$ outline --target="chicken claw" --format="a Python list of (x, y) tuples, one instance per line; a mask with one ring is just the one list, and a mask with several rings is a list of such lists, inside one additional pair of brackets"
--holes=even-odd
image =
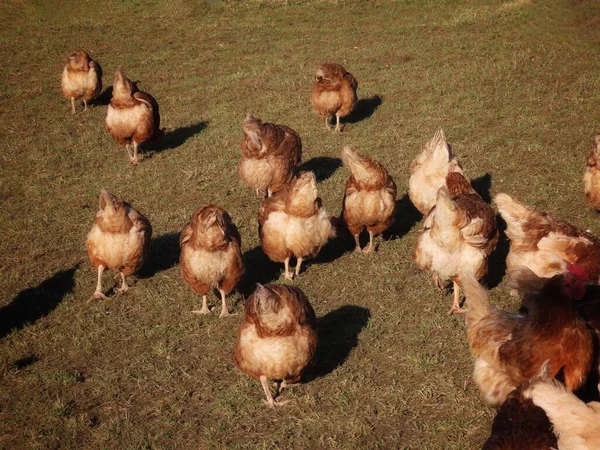
[(203, 302), (202, 309), (198, 310), (192, 310), (191, 312), (195, 314), (205, 315), (211, 313), (211, 310), (208, 308), (207, 303), (207, 299), (205, 294), (203, 297)]
[(95, 299), (109, 300), (109, 298), (100, 291), (96, 290), (93, 295), (92, 295), (88, 301), (88, 303), (89, 303)]

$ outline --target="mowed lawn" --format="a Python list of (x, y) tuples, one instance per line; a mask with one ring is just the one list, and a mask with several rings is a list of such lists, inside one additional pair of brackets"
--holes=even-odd
[[(484, 405), (471, 378), (472, 365), (462, 317), (447, 317), (452, 295), (435, 291), (430, 274), (419, 272), (411, 256), (422, 219), (406, 197), (410, 163), (439, 126), (443, 127), (468, 174), (486, 200), (501, 191), (600, 235), (599, 217), (584, 202), (581, 177), (594, 134), (600, 133), (600, 5), (592, 0), (300, 2), (78, 1), (4, 0), (0, 5), (0, 323), (0, 449), (336, 448), (475, 449), (487, 439), (495, 410)], [(398, 211), (395, 227), (379, 240), (378, 252), (360, 256), (338, 241), (329, 244), (294, 283), (305, 292), (319, 317), (320, 339), (316, 368), (306, 383), (283, 393), (288, 405), (273, 411), (263, 406), (261, 386), (236, 370), (231, 355), (245, 300), (256, 282), (282, 282), (281, 266), (270, 263), (260, 250), (256, 219), (259, 202), (237, 177), (242, 120), (248, 110), (268, 121), (289, 125), (303, 137), (305, 169), (316, 170), (323, 203), (331, 214), (339, 214), (347, 171), (338, 159), (345, 144), (384, 163), (398, 184)], [(134, 168), (103, 127), (109, 91), (86, 112), (71, 115), (69, 102), (60, 95), (60, 74), (69, 51), (83, 47), (104, 67), (104, 88), (110, 88), (117, 66), (158, 100), (167, 135), (162, 148), (145, 151), (143, 161)], [(214, 202), (226, 208), (240, 229), (249, 277), (228, 300), (238, 315), (225, 319), (191, 314), (201, 301), (181, 280), (178, 264), (178, 234), (197, 206)], [(84, 248), (102, 187), (130, 202), (150, 219), (154, 229), (150, 260), (125, 296), (87, 303), (97, 281)], [(339, 135), (327, 131), (310, 106), (311, 81), (318, 65), (326, 61), (340, 62), (359, 80), (360, 107)], [(503, 239), (493, 257), (488, 283), (494, 303), (513, 311), (519, 307), (503, 280), (507, 242)], [(107, 291), (118, 279), (107, 273), (103, 286)]]

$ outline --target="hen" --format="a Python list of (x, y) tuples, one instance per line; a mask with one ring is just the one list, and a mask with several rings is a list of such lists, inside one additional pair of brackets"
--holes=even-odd
[(79, 100), (83, 101), (85, 106), (84, 110), (87, 110), (87, 102), (97, 97), (100, 93), (102, 89), (102, 72), (100, 67), (84, 50), (76, 50), (69, 55), (67, 62), (62, 73), (61, 82), (62, 91), (64, 96), (71, 101), (72, 113), (75, 114), (75, 102)]
[(505, 194), (498, 194), (494, 200), (502, 217), (507, 225), (506, 234), (510, 240), (510, 250), (506, 260), (508, 279), (514, 279), (515, 268), (522, 266), (527, 267), (540, 277), (547, 278), (565, 272), (568, 263), (577, 263), (589, 276), (593, 283), (598, 283), (600, 275), (600, 241), (589, 233), (578, 229), (566, 222), (557, 219), (546, 213), (539, 212), (518, 202)]
[(336, 118), (336, 126), (335, 131), (341, 131), (340, 126), (340, 119), (349, 115), (355, 108), (357, 101), (356, 91), (358, 87), (358, 83), (351, 73), (347, 72), (341, 65), (333, 63), (325, 63), (319, 67), (315, 76), (311, 99), (314, 108), (318, 115), (325, 119), (327, 129), (330, 129), (330, 119), (334, 114)]
[(363, 252), (367, 253), (372, 250), (374, 235), (380, 234), (392, 225), (396, 208), (396, 184), (383, 166), (370, 158), (361, 156), (346, 146), (342, 152), (342, 158), (345, 166), (350, 170), (351, 174), (346, 183), (341, 215), (344, 223), (354, 237), (356, 244), (356, 251), (361, 251), (359, 239), (360, 233), (366, 228), (369, 234), (370, 242)]
[(468, 343), (475, 361), (473, 378), (488, 404), (498, 406), (504, 402), (508, 394), (539, 371), (543, 363), (548, 359), (549, 375), (554, 377), (560, 372), (568, 389), (572, 391), (583, 385), (588, 375), (593, 357), (593, 344), (590, 332), (586, 326), (574, 313), (571, 301), (580, 298), (585, 292), (585, 280), (581, 279), (578, 268), (570, 267), (571, 272), (548, 279), (541, 279), (526, 268), (519, 269), (518, 280), (520, 290), (527, 293), (530, 303), (534, 305), (527, 316), (520, 314), (513, 314), (494, 308), (489, 302), (487, 293), (472, 275), (460, 276), (468, 305), (466, 319)]
[[(118, 69), (115, 74), (112, 96), (108, 109), (105, 124), (105, 128), (119, 145), (125, 146), (132, 164), (136, 165), (138, 161), (137, 155), (139, 146), (143, 144), (159, 144), (165, 131), (160, 129), (160, 118), (158, 102), (149, 94), (138, 90), (136, 84), (124, 76), (122, 70)], [(129, 147), (133, 144), (133, 153)]]
[(490, 437), (483, 445), (482, 450), (554, 450), (558, 449), (557, 439), (551, 429), (551, 423), (543, 409), (535, 405), (532, 400), (523, 396), (523, 390), (530, 386), (528, 381), (510, 394), (497, 412), (493, 423)]
[(300, 380), (304, 371), (310, 364), (315, 353), (317, 344), (316, 318), (313, 308), (301, 290), (295, 287), (274, 284), (263, 286), (259, 284), (254, 293), (246, 300), (244, 319), (239, 331), (234, 351), (234, 361), (239, 369), (261, 383), (266, 397), (265, 403), (271, 408), (287, 403), (275, 400), (268, 385), (268, 379), (277, 380), (276, 399), (282, 389)]
[(588, 201), (596, 210), (600, 210), (600, 165), (599, 167), (600, 159), (600, 135), (595, 136), (593, 147), (588, 156), (586, 171), (583, 178), (584, 184), (584, 191)]
[(552, 423), (553, 429), (558, 438), (558, 449), (563, 450), (597, 450), (600, 445), (600, 402), (584, 403), (557, 381), (541, 380), (531, 385), (524, 393), (525, 397), (532, 400), (534, 404), (543, 409)]
[(261, 191), (268, 197), (279, 190), (292, 179), (295, 167), (300, 163), (302, 152), (302, 145), (300, 137), (295, 131), (286, 126), (269, 123), (264, 123), (259, 119), (249, 114), (243, 122), (244, 137), (241, 144), (242, 156), (239, 166), (239, 173), (243, 183), (256, 190), (258, 196)]
[(126, 277), (135, 273), (141, 268), (147, 256), (152, 233), (152, 228), (148, 220), (128, 203), (122, 201), (103, 189), (100, 194), (99, 201), (99, 210), (96, 214), (92, 228), (87, 238), (87, 249), (90, 260), (93, 266), (98, 272), (97, 286), (92, 298), (108, 299), (102, 292), (102, 276), (105, 269), (112, 270), (120, 272), (122, 283), (117, 292), (122, 293), (127, 291)]
[(446, 283), (452, 279), (454, 291), (454, 300), (449, 314), (464, 312), (460, 306), (460, 281), (458, 272), (467, 273), (481, 280), (488, 272), (488, 258), (498, 242), (498, 233), (494, 211), (472, 188), (468, 179), (459, 172), (452, 172), (446, 176), (446, 186), (439, 189), (435, 207), (430, 210), (416, 244), (414, 256), (417, 264), (421, 269), (433, 272), (434, 281), (439, 289), (443, 289)]
[(294, 273), (289, 271), (289, 264), (291, 256), (297, 258), (295, 274), (299, 275), (303, 259), (315, 256), (334, 233), (330, 218), (326, 210), (322, 207), (321, 200), (318, 196), (315, 175), (311, 172), (303, 172), (273, 196), (263, 201), (258, 214), (259, 230), (263, 250), (270, 259), (276, 262), (284, 262), (285, 268), (285, 278), (292, 280)]
[(215, 205), (200, 207), (193, 215), (191, 221), (184, 226), (180, 236), (180, 262), (182, 277), (193, 290), (203, 296), (203, 302), (202, 309), (194, 312), (201, 314), (206, 314), (210, 313), (207, 303), (207, 292), (212, 288), (217, 288), (221, 297), (222, 305), (221, 318), (229, 315), (226, 303), (226, 297), (235, 287), (243, 275), (244, 267), (241, 251), (241, 238), (238, 230), (225, 210)]
[(438, 191), (441, 187), (445, 186), (446, 178), (449, 173), (456, 172), (463, 173), (462, 168), (457, 158), (453, 153), (451, 148), (442, 129), (439, 129), (427, 144), (422, 152), (412, 163), (410, 169), (411, 174), (409, 180), (409, 196), (413, 204), (423, 215), (427, 215), (430, 210), (435, 204)]

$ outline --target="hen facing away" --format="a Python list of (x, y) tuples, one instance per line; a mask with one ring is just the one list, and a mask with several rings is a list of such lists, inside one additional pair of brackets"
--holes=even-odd
[(280, 191), (262, 202), (258, 215), (259, 233), (263, 250), (270, 259), (276, 262), (285, 262), (285, 279), (292, 279), (295, 272), (289, 272), (289, 263), (292, 256), (297, 258), (295, 274), (299, 275), (302, 263), (305, 258), (316, 256), (328, 239), (334, 235), (334, 230), (328, 213), (322, 206), (317, 190), (316, 180), (313, 172), (303, 172)]
[(413, 204), (423, 215), (427, 215), (436, 202), (438, 190), (446, 184), (446, 178), (449, 173), (456, 172), (463, 173), (462, 168), (457, 158), (452, 151), (451, 147), (448, 143), (445, 135), (442, 129), (439, 129), (427, 144), (422, 152), (412, 163), (410, 169), (411, 174), (409, 180), (409, 196)]
[[(112, 97), (107, 112), (105, 127), (108, 132), (119, 145), (125, 146), (131, 163), (135, 165), (139, 162), (137, 155), (139, 147), (144, 144), (159, 144), (165, 131), (160, 128), (160, 116), (158, 102), (149, 94), (138, 90), (136, 84), (127, 78), (119, 68), (115, 74)], [(131, 152), (130, 146), (134, 146)]]
[(352, 74), (346, 71), (341, 65), (333, 63), (325, 63), (320, 66), (315, 76), (311, 99), (312, 104), (318, 115), (324, 119), (327, 129), (330, 129), (330, 118), (335, 115), (336, 119), (336, 125), (335, 132), (341, 132), (340, 119), (349, 115), (356, 108), (357, 98), (356, 91), (358, 87), (358, 83)]
[(446, 176), (446, 186), (439, 189), (435, 206), (431, 209), (418, 236), (414, 254), (416, 263), (421, 269), (433, 272), (434, 282), (441, 291), (447, 282), (453, 281), (454, 299), (450, 314), (464, 312), (460, 307), (460, 285), (459, 272), (467, 273), (478, 279), (484, 278), (488, 270), (488, 258), (497, 244), (498, 236), (495, 214), (491, 207), (474, 191), (469, 182), (460, 172), (452, 172)]
[(98, 273), (97, 286), (92, 298), (108, 299), (102, 292), (102, 276), (105, 269), (117, 271), (121, 274), (122, 285), (117, 292), (122, 293), (127, 291), (126, 277), (135, 273), (140, 269), (147, 257), (152, 233), (152, 227), (147, 219), (129, 204), (120, 200), (105, 190), (101, 190), (99, 201), (99, 209), (95, 216), (93, 226), (87, 237), (87, 250), (91, 263)]
[(566, 273), (568, 263), (576, 263), (587, 273), (592, 283), (598, 283), (600, 275), (600, 241), (588, 232), (579, 229), (564, 221), (556, 219), (552, 215), (538, 211), (520, 203), (506, 194), (498, 194), (494, 200), (502, 217), (507, 225), (506, 234), (510, 240), (510, 250), (506, 260), (508, 279), (514, 281), (516, 268), (523, 266), (527, 267), (540, 277), (549, 278), (557, 274)]
[(518, 275), (519, 290), (528, 293), (531, 308), (528, 315), (508, 313), (497, 309), (490, 304), (487, 293), (472, 275), (460, 277), (467, 300), (466, 322), (468, 343), (475, 361), (473, 377), (485, 400), (490, 405), (499, 406), (504, 402), (508, 394), (539, 371), (547, 360), (549, 375), (554, 378), (560, 372), (568, 389), (574, 391), (583, 385), (589, 373), (593, 357), (593, 343), (590, 331), (574, 312), (572, 302), (585, 293), (585, 281), (580, 278), (578, 272), (559, 275), (549, 279), (542, 279), (526, 268), (520, 268)]
[(61, 77), (61, 87), (64, 96), (71, 101), (72, 113), (75, 114), (75, 101), (83, 100), (85, 106), (84, 110), (87, 110), (87, 102), (98, 97), (102, 89), (102, 71), (98, 63), (91, 58), (88, 53), (82, 50), (76, 50), (69, 55)]
[(279, 190), (293, 178), (294, 170), (301, 160), (302, 152), (302, 145), (300, 137), (295, 131), (286, 126), (269, 123), (264, 123), (259, 119), (249, 114), (243, 122), (244, 137), (241, 144), (242, 155), (239, 167), (239, 173), (242, 180), (246, 185), (254, 189), (259, 196), (261, 192), (268, 197)]
[(298, 382), (314, 357), (317, 344), (317, 328), (314, 310), (301, 290), (295, 287), (274, 284), (264, 286), (258, 285), (254, 293), (246, 300), (244, 318), (239, 330), (234, 350), (234, 361), (239, 369), (256, 380), (260, 381), (266, 397), (265, 403), (271, 408), (282, 405), (286, 402), (276, 401), (270, 391), (268, 380), (276, 380), (278, 384), (276, 398), (282, 389)]
[(359, 239), (360, 234), (365, 228), (369, 234), (369, 244), (363, 251), (368, 254), (373, 248), (373, 238), (387, 229), (393, 224), (396, 207), (396, 184), (385, 168), (377, 162), (370, 158), (361, 156), (357, 153), (352, 151), (349, 147), (345, 147), (342, 152), (342, 158), (345, 166), (350, 170), (351, 174), (346, 183), (341, 214), (343, 222), (355, 239), (356, 245), (356, 251), (361, 251)]
[(584, 184), (584, 192), (588, 201), (595, 209), (600, 211), (600, 135), (596, 135), (594, 140), (593, 147), (588, 156), (585, 173), (583, 178)]
[(241, 251), (241, 238), (239, 232), (226, 211), (215, 205), (207, 205), (199, 208), (192, 216), (192, 220), (185, 225), (180, 236), (180, 263), (182, 277), (192, 290), (203, 296), (202, 310), (193, 312), (201, 314), (206, 314), (210, 313), (207, 303), (207, 294), (210, 289), (217, 288), (221, 296), (222, 308), (220, 317), (228, 316), (229, 312), (226, 303), (226, 296), (236, 287), (244, 272), (244, 266)]

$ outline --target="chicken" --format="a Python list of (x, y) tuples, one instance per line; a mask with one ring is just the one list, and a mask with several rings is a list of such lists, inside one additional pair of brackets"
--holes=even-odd
[(221, 296), (222, 306), (220, 317), (224, 317), (229, 315), (225, 297), (236, 287), (244, 272), (244, 266), (241, 251), (241, 238), (238, 230), (225, 210), (215, 205), (202, 206), (195, 211), (190, 222), (185, 225), (180, 236), (180, 263), (182, 276), (185, 281), (194, 291), (203, 296), (202, 310), (192, 312), (203, 314), (210, 313), (207, 303), (207, 293), (210, 288), (217, 288)]
[(79, 100), (83, 101), (85, 106), (84, 110), (87, 110), (87, 102), (97, 97), (101, 93), (102, 87), (102, 71), (98, 63), (93, 60), (88, 53), (82, 50), (76, 50), (69, 55), (67, 62), (62, 73), (61, 82), (62, 91), (64, 96), (71, 101), (72, 113), (75, 114), (75, 102)]
[(355, 109), (357, 102), (357, 98), (356, 91), (358, 87), (358, 83), (351, 73), (347, 72), (341, 65), (333, 63), (325, 63), (319, 67), (315, 76), (311, 99), (314, 108), (318, 115), (325, 119), (326, 128), (330, 130), (330, 119), (334, 114), (336, 118), (336, 126), (335, 131), (340, 132), (340, 119), (347, 116)]
[(498, 233), (494, 211), (472, 188), (468, 179), (459, 172), (450, 172), (446, 178), (446, 186), (439, 189), (435, 207), (431, 209), (424, 223), (424, 227), (417, 239), (414, 255), (416, 263), (421, 269), (433, 272), (434, 281), (439, 289), (443, 289), (446, 283), (452, 279), (454, 291), (454, 302), (448, 314), (464, 312), (460, 306), (460, 283), (458, 272), (468, 273), (481, 280), (488, 272), (488, 258), (498, 242)]
[[(124, 76), (123, 71), (119, 68), (115, 74), (112, 97), (109, 105), (105, 122), (105, 128), (119, 145), (125, 146), (132, 164), (136, 165), (138, 161), (137, 155), (139, 146), (143, 144), (157, 145), (162, 139), (165, 130), (160, 128), (160, 118), (158, 102), (149, 94), (138, 90), (136, 84)], [(129, 147), (133, 144), (133, 153)]]
[(259, 119), (249, 114), (243, 122), (244, 137), (241, 144), (242, 156), (239, 166), (239, 173), (243, 183), (256, 190), (257, 194), (262, 193), (268, 197), (279, 190), (292, 179), (295, 167), (300, 163), (302, 152), (302, 145), (300, 137), (295, 131), (286, 126), (269, 123), (264, 123)]
[(359, 236), (362, 231), (366, 228), (369, 234), (370, 242), (363, 252), (368, 253), (373, 249), (373, 241), (374, 235), (380, 234), (392, 225), (396, 208), (396, 184), (383, 166), (369, 157), (362, 157), (348, 147), (344, 147), (342, 154), (343, 162), (352, 173), (346, 183), (341, 215), (343, 222), (355, 239), (356, 245), (356, 251), (361, 251)]
[(585, 403), (579, 399), (556, 380), (547, 379), (538, 381), (528, 387), (523, 394), (527, 399), (531, 399), (535, 405), (542, 408), (550, 419), (555, 433), (558, 437), (558, 446), (559, 450), (597, 450), (600, 445), (600, 402)]
[(595, 209), (600, 211), (600, 165), (599, 167), (600, 159), (600, 135), (595, 136), (593, 147), (588, 156), (586, 171), (583, 178), (584, 184), (584, 190), (587, 200)]
[[(261, 383), (266, 397), (265, 403), (270, 407), (280, 406), (288, 402), (276, 401), (282, 389), (300, 381), (303, 374), (312, 361), (317, 347), (317, 325), (314, 311), (303, 292), (295, 287), (274, 284), (263, 286), (259, 284), (254, 292), (246, 301), (244, 319), (240, 327), (234, 350), (234, 361), (239, 369)], [(275, 399), (271, 393), (268, 382), (269, 379), (277, 381), (277, 388)]]
[(528, 315), (513, 314), (494, 308), (489, 302), (487, 293), (472, 274), (460, 275), (468, 306), (466, 316), (467, 340), (475, 362), (473, 377), (485, 400), (489, 405), (500, 406), (509, 393), (536, 374), (547, 359), (549, 364), (549, 375), (555, 377), (560, 371), (569, 390), (576, 390), (584, 384), (590, 370), (593, 357), (593, 343), (590, 331), (574, 312), (571, 301), (580, 298), (585, 292), (585, 281), (580, 278), (578, 271), (570, 267), (572, 271), (549, 279), (542, 279), (526, 268), (520, 268), (517, 280), (521, 291), (527, 293), (530, 303), (537, 306), (530, 309)]
[(96, 214), (92, 228), (87, 237), (87, 250), (91, 263), (98, 273), (97, 286), (92, 298), (103, 299), (108, 299), (102, 292), (102, 276), (105, 269), (117, 271), (121, 274), (121, 286), (116, 292), (123, 293), (127, 291), (126, 277), (135, 273), (141, 268), (147, 257), (152, 233), (152, 228), (149, 221), (129, 204), (117, 198), (103, 188), (99, 197), (99, 210)]
[(264, 200), (260, 207), (258, 216), (259, 230), (263, 250), (270, 259), (276, 262), (284, 262), (285, 268), (285, 278), (292, 280), (294, 273), (289, 271), (290, 258), (294, 255), (297, 259), (295, 274), (299, 275), (303, 260), (316, 255), (327, 241), (335, 232), (327, 211), (322, 207), (321, 200), (318, 196), (315, 175), (311, 172), (302, 172), (299, 176), (270, 198)]
[(557, 439), (551, 429), (551, 423), (544, 410), (534, 404), (531, 399), (524, 397), (523, 392), (529, 385), (527, 381), (516, 390), (509, 394), (507, 399), (498, 410), (492, 426), (491, 436), (483, 445), (482, 450), (554, 450), (558, 449)]
[(506, 234), (510, 240), (510, 250), (506, 260), (508, 279), (515, 279), (514, 269), (521, 266), (527, 267), (540, 277), (549, 278), (557, 274), (566, 273), (566, 268), (569, 263), (577, 263), (588, 275), (593, 283), (598, 283), (600, 275), (600, 240), (589, 233), (578, 229), (566, 222), (559, 220), (548, 214), (537, 211), (518, 202), (505, 194), (498, 194), (494, 200), (502, 217), (507, 225)]
[(442, 129), (439, 129), (427, 144), (422, 152), (412, 163), (410, 169), (411, 174), (409, 180), (409, 196), (413, 204), (423, 215), (427, 215), (432, 207), (435, 205), (437, 195), (439, 188), (445, 186), (445, 181), (448, 174), (454, 172), (463, 173), (462, 167), (447, 141), (446, 137)]

